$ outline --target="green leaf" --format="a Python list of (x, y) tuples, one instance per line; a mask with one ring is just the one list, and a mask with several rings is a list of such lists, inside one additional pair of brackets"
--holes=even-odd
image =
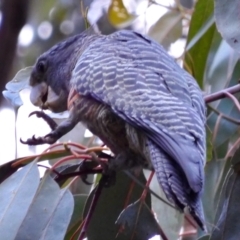
[(28, 212), (25, 218), (20, 227), (18, 235), (19, 239), (42, 239), (46, 240), (57, 239), (63, 239), (69, 224), (73, 210), (74, 205), (72, 193), (66, 188), (60, 189), (57, 183), (51, 178), (49, 174), (46, 174), (42, 180), (37, 192), (32, 202), (29, 206)]
[(192, 0), (179, 0), (180, 3), (183, 7), (191, 9), (193, 6), (194, 1)]
[(67, 233), (64, 239), (67, 240), (69, 239), (70, 240), (72, 236), (77, 229), (80, 225), (83, 219), (83, 212), (86, 201), (88, 197), (88, 195), (86, 194), (77, 194), (75, 195), (74, 196), (74, 209), (70, 224), (69, 225)]
[(199, 238), (197, 239), (200, 240), (209, 240), (210, 235), (205, 235)]
[(212, 159), (213, 151), (212, 137), (212, 133), (210, 129), (208, 128), (210, 127), (206, 127), (206, 138), (207, 148), (207, 152), (206, 156), (207, 158), (206, 160), (207, 162), (211, 160)]
[[(228, 147), (229, 141), (231, 138), (236, 132), (239, 126), (234, 123), (233, 123), (226, 119), (222, 118), (219, 122), (217, 131), (216, 136), (213, 143), (214, 148), (217, 153), (218, 158), (222, 158), (225, 157), (226, 151)], [(240, 118), (240, 114), (238, 110), (230, 99), (222, 99), (217, 107), (217, 110), (222, 113), (223, 113), (228, 116), (233, 118), (238, 119)], [(229, 73), (230, 79), (227, 83), (228, 84), (225, 83), (226, 87), (229, 87), (234, 85), (238, 83), (238, 79), (240, 78), (240, 61), (239, 61), (232, 67), (234, 67), (233, 71)], [(216, 129), (216, 124), (219, 117), (219, 115), (214, 112), (211, 112), (207, 119), (207, 124), (209, 128), (210, 128), (212, 132)], [(240, 98), (240, 94), (236, 94), (235, 96), (239, 98)], [(219, 67), (223, 65), (221, 63), (221, 65)], [(231, 57), (227, 58), (228, 59)], [(218, 67), (216, 70), (217, 71)], [(225, 81), (226, 83), (226, 78)]]
[[(23, 221), (29, 210), (29, 208), (33, 200), (40, 182), (38, 170), (36, 163), (31, 163), (13, 174), (0, 185), (0, 233), (1, 239), (6, 239), (10, 240), (15, 239), (19, 236), (19, 229)], [(20, 239), (26, 239), (25, 237)], [(36, 239), (35, 237), (31, 239)]]
[[(138, 200), (141, 195), (143, 190), (140, 186), (136, 184), (123, 172), (119, 172), (116, 176), (116, 181), (115, 185), (108, 188), (104, 188), (99, 198), (94, 212), (87, 230), (87, 236), (88, 240), (111, 239), (115, 239), (115, 238), (119, 231), (119, 226), (115, 225), (116, 220), (126, 204), (130, 204)], [(95, 190), (93, 190), (90, 195), (87, 201), (84, 211), (84, 218), (85, 218), (89, 209)], [(142, 172), (137, 178), (145, 185), (146, 184), (146, 180)], [(149, 208), (151, 208), (151, 200), (149, 192), (145, 200)], [(131, 239), (126, 237), (126, 236), (120, 233), (117, 239), (122, 240)], [(130, 197), (128, 198), (129, 191), (131, 191)], [(131, 189), (132, 183), (134, 186), (132, 190)]]
[[(218, 160), (214, 159), (206, 163), (205, 170), (205, 179), (204, 192), (202, 198), (205, 215), (205, 219), (207, 223), (213, 223), (216, 209), (215, 195), (217, 190), (216, 186), (219, 180), (219, 176), (220, 176), (225, 164), (225, 160)], [(206, 224), (208, 228), (208, 231), (210, 231), (212, 227), (212, 225), (210, 224)]]
[(139, 200), (137, 200), (137, 201), (131, 204), (121, 212), (116, 222), (118, 225), (123, 227), (123, 234), (127, 236), (128, 239), (133, 239), (144, 240), (149, 239), (156, 235), (161, 235), (161, 231), (159, 230), (159, 226), (153, 214), (147, 205)]
[(216, 203), (218, 203), (222, 189), (225, 181), (225, 176), (226, 178), (227, 174), (231, 167), (231, 163), (230, 159), (226, 159), (228, 160), (225, 160), (225, 163), (223, 168), (220, 174), (219, 175), (217, 183), (217, 186), (215, 186), (215, 193), (214, 200), (212, 200)]
[[(200, 87), (203, 88), (203, 83), (204, 75), (206, 64), (214, 33), (215, 29), (215, 25), (207, 24), (210, 18), (213, 13), (213, 0), (199, 0), (196, 4), (195, 9), (191, 21), (187, 41), (187, 45), (198, 33), (201, 37), (190, 50), (185, 53), (184, 66), (197, 81)], [(209, 26), (208, 30), (201, 36), (200, 32), (205, 32), (202, 30), (205, 26)]]
[(221, 193), (217, 210), (216, 219), (214, 225), (215, 227), (211, 235), (210, 240), (217, 240), (234, 239), (238, 236), (240, 236), (240, 227), (239, 229), (240, 221), (239, 217), (240, 213), (240, 204), (239, 206), (240, 196), (239, 194), (240, 190), (240, 173), (231, 169), (230, 170), (226, 178), (224, 186)]
[(158, 20), (149, 30), (148, 35), (156, 41), (163, 45), (166, 49), (170, 46), (171, 43), (173, 43), (181, 37), (182, 31), (182, 16), (180, 12), (174, 11), (169, 11)]
[(221, 34), (222, 36), (228, 43), (231, 47), (239, 52), (240, 52), (240, 35), (239, 31), (240, 27), (239, 4), (239, 0), (231, 0), (231, 3), (227, 0), (215, 0), (215, 12), (214, 10), (215, 15), (216, 23), (218, 30)]
[(123, 2), (123, 0), (112, 0), (110, 5), (108, 9), (108, 17), (109, 21), (114, 27), (123, 28), (127, 27), (128, 26), (132, 23), (135, 18), (135, 16), (129, 13)]
[(3, 95), (13, 106), (18, 108), (19, 107), (23, 104), (19, 94), (20, 91), (24, 89), (29, 87), (29, 79), (32, 69), (32, 67), (26, 67), (28, 68), (21, 69), (15, 76), (11, 81), (6, 84), (6, 90), (3, 91)]
[[(0, 183), (20, 168), (32, 161), (38, 157), (39, 157), (38, 162), (40, 162), (46, 160), (52, 160), (58, 158), (67, 156), (71, 154), (71, 153), (69, 150), (65, 149), (61, 150), (58, 150), (41, 154), (41, 156), (37, 155), (34, 155), (26, 157), (22, 157), (11, 161), (4, 164), (0, 166)], [(17, 165), (19, 166), (13, 166), (11, 165), (17, 161), (24, 159), (25, 158), (27, 158), (28, 161), (23, 164), (24, 163)]]
[(197, 34), (190, 40), (186, 47), (186, 51), (188, 51), (200, 40), (209, 29), (211, 27), (212, 27), (215, 22), (214, 15), (212, 14), (209, 19), (205, 22), (199, 30)]
[[(180, 230), (183, 224), (184, 216), (181, 212), (167, 205), (154, 196), (152, 194), (152, 208), (157, 217), (159, 224), (160, 225), (167, 236), (168, 239), (178, 239)], [(155, 175), (151, 182), (150, 186), (151, 190), (152, 188), (156, 194), (168, 202), (169, 202), (166, 197), (166, 196), (161, 187)], [(146, 171), (147, 174), (150, 171)]]

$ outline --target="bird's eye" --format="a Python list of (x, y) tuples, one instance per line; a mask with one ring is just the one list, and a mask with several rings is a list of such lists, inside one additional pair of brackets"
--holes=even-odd
[(37, 63), (37, 70), (42, 73), (44, 73), (46, 68), (46, 65), (44, 61), (41, 61)]

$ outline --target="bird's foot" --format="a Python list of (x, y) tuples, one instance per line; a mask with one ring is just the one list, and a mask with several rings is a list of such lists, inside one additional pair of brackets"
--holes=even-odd
[(58, 125), (57, 124), (52, 118), (42, 111), (35, 111), (31, 113), (30, 112), (29, 117), (30, 117), (34, 115), (36, 115), (36, 117), (41, 118), (48, 124), (51, 129), (51, 130), (55, 130), (56, 129)]
[(59, 137), (57, 131), (54, 131), (58, 126), (56, 122), (50, 117), (45, 113), (42, 111), (35, 111), (31, 113), (30, 113), (29, 117), (35, 115), (39, 118), (41, 118), (48, 124), (52, 131), (52, 132), (48, 134), (43, 137), (38, 137), (36, 138), (34, 134), (33, 137), (28, 139), (25, 141), (24, 142), (21, 138), (20, 141), (22, 144), (35, 145), (48, 144), (52, 144), (57, 141)]
[(58, 139), (58, 137), (54, 134), (56, 133), (52, 132), (48, 134), (43, 137), (38, 137), (36, 138), (34, 134), (33, 137), (28, 139), (25, 141), (24, 142), (21, 138), (20, 141), (22, 144), (33, 145), (50, 144), (51, 144), (55, 143)]

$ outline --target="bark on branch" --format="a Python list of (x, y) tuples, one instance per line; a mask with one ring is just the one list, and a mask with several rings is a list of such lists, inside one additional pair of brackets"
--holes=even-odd
[[(10, 73), (15, 55), (16, 47), (18, 39), (19, 32), (26, 22), (28, 13), (29, 4), (29, 0), (2, 0), (1, 5), (2, 17), (2, 21), (0, 27), (0, 93), (4, 90), (6, 82), (8, 81), (9, 73)], [(0, 102), (2, 99), (2, 95), (1, 93)]]

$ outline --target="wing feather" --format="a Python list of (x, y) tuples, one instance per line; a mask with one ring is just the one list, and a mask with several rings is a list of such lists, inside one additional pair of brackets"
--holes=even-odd
[(92, 43), (85, 51), (79, 60), (76, 67), (73, 72), (71, 83), (77, 90), (80, 94), (90, 95), (96, 99), (110, 106), (115, 113), (133, 126), (141, 129), (154, 143), (168, 154), (182, 169), (188, 181), (191, 188), (194, 192), (200, 192), (203, 185), (203, 167), (205, 159), (205, 132), (204, 128), (205, 120), (205, 112), (204, 104), (201, 92), (194, 79), (178, 66), (160, 45), (149, 39), (131, 31), (120, 31), (100, 39)]

